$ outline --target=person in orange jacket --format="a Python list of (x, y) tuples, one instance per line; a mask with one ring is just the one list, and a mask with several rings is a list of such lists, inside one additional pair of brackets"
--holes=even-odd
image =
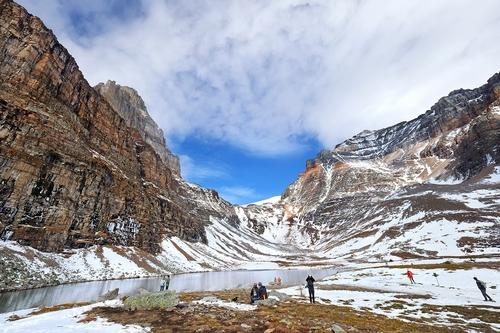
[(407, 268), (407, 272), (406, 274), (412, 284), (416, 284), (416, 283), (413, 277), (414, 275), (414, 273), (408, 269)]

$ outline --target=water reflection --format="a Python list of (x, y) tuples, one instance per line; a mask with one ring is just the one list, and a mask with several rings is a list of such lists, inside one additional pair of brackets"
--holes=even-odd
[[(112, 289), (120, 288), (120, 295), (134, 295), (142, 288), (151, 291), (158, 291), (162, 282), (160, 278), (144, 278), (142, 279), (134, 279), (99, 281), (62, 285), (37, 289), (0, 293), (0, 313), (42, 306), (49, 306), (65, 303), (95, 301), (101, 295)], [(331, 268), (329, 269), (268, 270), (254, 271), (236, 271), (189, 273), (171, 276), (170, 290), (183, 291), (211, 291), (238, 288), (249, 288), (253, 283), (258, 282), (268, 283), (278, 276), (282, 279), (284, 285), (305, 283), (305, 278), (311, 273), (317, 280), (333, 274), (338, 270)]]

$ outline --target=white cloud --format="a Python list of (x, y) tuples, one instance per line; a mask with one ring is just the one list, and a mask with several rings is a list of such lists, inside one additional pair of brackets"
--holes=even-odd
[(181, 171), (183, 178), (193, 182), (202, 181), (208, 179), (221, 179), (229, 177), (229, 173), (227, 167), (211, 162), (204, 164), (195, 161), (187, 155), (180, 155)]
[(226, 186), (219, 189), (219, 195), (228, 201), (234, 203), (239, 204), (243, 204), (251, 202), (256, 200), (259, 196), (256, 191), (252, 188), (241, 186)]
[[(207, 138), (230, 143), (252, 153), (274, 155), (292, 152), (302, 147), (302, 137), (317, 137), (325, 147), (332, 147), (341, 140), (364, 129), (375, 129), (414, 117), (428, 109), (438, 98), (457, 88), (477, 87), (500, 68), (500, 2), (495, 0), (403, 1), (306, 1), (300, 0), (278, 1), (141, 1), (139, 16), (132, 20), (126, 11), (123, 20), (113, 18), (109, 6), (103, 8), (102, 1), (91, 1), (88, 6), (78, 5), (78, 1), (50, 1), (22, 0), (29, 10), (41, 16), (75, 57), (91, 84), (110, 79), (135, 87), (144, 97), (152, 115), (169, 136), (181, 137), (196, 134)], [(73, 11), (85, 11), (89, 23), (77, 30), (66, 15), (69, 7)]]

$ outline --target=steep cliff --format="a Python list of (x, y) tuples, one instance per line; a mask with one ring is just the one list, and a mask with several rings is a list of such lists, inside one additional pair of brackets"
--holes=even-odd
[(204, 226), (210, 223), (210, 216), (222, 216), (229, 220), (236, 219), (233, 206), (218, 197), (217, 193), (184, 183), (179, 175), (178, 159), (168, 151), (161, 131), (148, 115), (142, 99), (131, 89), (110, 82), (98, 86), (99, 93), (87, 83), (73, 58), (39, 19), (27, 13), (25, 9), (11, 1), (2, 0), (0, 10), (0, 44), (2, 51), (0, 58), (0, 231), (2, 239), (9, 239), (47, 251), (59, 251), (65, 247), (83, 247), (94, 244), (115, 244), (139, 247), (153, 253), (160, 251), (160, 243), (167, 235), (193, 241), (206, 241)]
[[(500, 248), (500, 74), (495, 74), (482, 88), (453, 91), (418, 118), (376, 131), (365, 131), (308, 161), (304, 172), (286, 190), (280, 200), (242, 207), (234, 206), (219, 197), (217, 192), (185, 182), (179, 174), (179, 160), (166, 148), (163, 133), (148, 114), (144, 102), (135, 90), (109, 81), (93, 88), (86, 81), (73, 58), (41, 21), (11, 1), (0, 0), (0, 235), (0, 244), (0, 289), (18, 287), (28, 280), (30, 286), (92, 278), (112, 278), (164, 272), (244, 267), (255, 262), (272, 265), (294, 265), (301, 262), (331, 263), (331, 258), (379, 259), (386, 256), (421, 256), (425, 257), (477, 255), (497, 253)], [(136, 267), (128, 273), (120, 268), (122, 262)], [(39, 279), (33, 272), (58, 272)], [(83, 275), (81, 267), (93, 273)]]
[(125, 121), (126, 126), (136, 129), (139, 133), (145, 142), (151, 146), (171, 171), (180, 176), (180, 167), (178, 157), (172, 154), (167, 148), (163, 131), (158, 126), (150, 116), (144, 102), (135, 89), (117, 84), (115, 81), (108, 81), (105, 83), (100, 83), (93, 88), (102, 95), (104, 98)]

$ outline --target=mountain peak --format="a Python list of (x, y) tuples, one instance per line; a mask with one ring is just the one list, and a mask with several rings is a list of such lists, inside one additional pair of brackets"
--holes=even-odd
[(171, 153), (167, 147), (163, 131), (158, 126), (148, 113), (147, 108), (144, 101), (137, 91), (131, 87), (119, 85), (115, 81), (109, 80), (105, 83), (99, 83), (94, 88), (111, 106), (125, 121), (125, 125), (137, 129), (145, 141), (152, 146), (155, 151), (174, 173), (180, 176), (180, 165), (178, 157)]

